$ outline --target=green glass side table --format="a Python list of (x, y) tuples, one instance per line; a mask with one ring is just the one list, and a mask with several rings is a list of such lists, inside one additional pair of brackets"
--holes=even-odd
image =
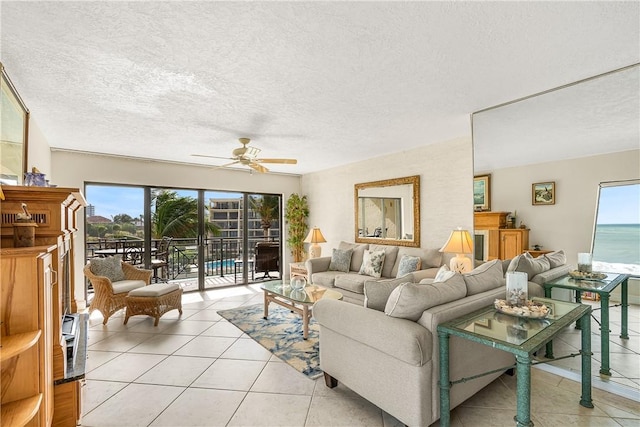
[[(531, 427), (531, 369), (533, 353), (552, 340), (567, 326), (577, 321), (581, 323), (581, 364), (582, 384), (580, 405), (593, 409), (591, 394), (591, 350), (590, 324), (591, 306), (542, 298), (533, 298), (534, 301), (542, 302), (550, 308), (550, 313), (546, 319), (525, 319), (500, 313), (492, 305), (444, 323), (438, 326), (440, 367), (440, 426), (446, 427), (450, 426), (450, 390), (453, 385), (496, 372), (492, 371), (453, 381), (449, 379), (449, 336), (455, 336), (514, 354), (516, 359), (517, 391), (517, 414), (515, 418), (517, 427)], [(509, 365), (505, 370), (514, 367)]]
[[(628, 339), (628, 274), (607, 273), (606, 279), (595, 280), (574, 279), (567, 275), (561, 277), (543, 284), (546, 298), (551, 298), (552, 288), (561, 288), (575, 291), (575, 301), (580, 304), (583, 291), (595, 293), (600, 296), (600, 302), (601, 318), (600, 322), (602, 359), (600, 373), (604, 375), (611, 375), (610, 368), (609, 335), (610, 334), (609, 323), (610, 293), (619, 285), (621, 285), (621, 331), (620, 338), (624, 339)], [(553, 358), (552, 350), (547, 352), (547, 357)]]

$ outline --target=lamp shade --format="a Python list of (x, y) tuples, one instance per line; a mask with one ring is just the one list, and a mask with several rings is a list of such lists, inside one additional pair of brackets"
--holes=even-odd
[(440, 252), (444, 252), (460, 254), (469, 254), (473, 253), (473, 241), (468, 231), (458, 228), (457, 230), (453, 230), (448, 240), (445, 244), (440, 250)]
[(310, 258), (316, 258), (321, 256), (321, 248), (319, 243), (325, 243), (326, 240), (317, 226), (311, 229), (304, 242), (311, 243), (309, 250), (309, 254)]
[(313, 227), (310, 231), (306, 238), (305, 238), (304, 242), (309, 243), (315, 244), (318, 243), (324, 243), (327, 241), (326, 240), (318, 227)]

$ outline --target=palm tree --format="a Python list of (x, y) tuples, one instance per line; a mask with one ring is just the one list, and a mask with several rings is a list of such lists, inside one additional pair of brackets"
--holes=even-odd
[[(163, 190), (154, 195), (156, 209), (152, 216), (152, 232), (153, 238), (159, 239), (165, 236), (180, 238), (193, 238), (198, 236), (198, 203), (196, 199), (188, 196), (178, 196), (175, 191), (167, 191)], [(206, 222), (205, 227), (206, 231), (210, 232), (214, 235), (220, 235), (220, 230), (214, 223)]]
[(251, 207), (261, 218), (261, 227), (263, 230), (265, 239), (268, 239), (269, 235), (269, 230), (273, 221), (278, 218), (279, 211), (280, 199), (278, 196), (270, 195), (262, 195), (260, 196), (250, 196), (249, 200)]

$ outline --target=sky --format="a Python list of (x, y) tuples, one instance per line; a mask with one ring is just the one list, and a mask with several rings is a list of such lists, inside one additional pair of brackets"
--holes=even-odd
[(640, 224), (640, 184), (610, 187), (603, 187), (600, 192), (600, 197), (597, 221), (598, 224)]
[[(111, 219), (116, 215), (121, 214), (127, 214), (133, 218), (139, 218), (144, 212), (144, 191), (142, 188), (122, 186), (122, 187), (95, 185), (87, 185), (85, 197), (90, 205), (95, 206), (95, 215), (102, 216)], [(227, 193), (209, 191), (205, 193), (205, 198), (217, 198), (242, 197), (240, 193)], [(190, 196), (197, 199), (197, 190), (175, 190), (181, 196)]]

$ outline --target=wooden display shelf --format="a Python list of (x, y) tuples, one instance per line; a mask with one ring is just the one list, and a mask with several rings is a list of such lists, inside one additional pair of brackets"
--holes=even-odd
[(2, 337), (2, 345), (0, 351), (0, 362), (4, 362), (22, 353), (36, 344), (41, 335), (41, 330), (34, 331), (5, 336)]
[(13, 426), (23, 426), (33, 419), (40, 408), (43, 398), (43, 393), (38, 393), (40, 394), (16, 401), (1, 404), (3, 405), (0, 410), (0, 418), (2, 421), (2, 425)]

